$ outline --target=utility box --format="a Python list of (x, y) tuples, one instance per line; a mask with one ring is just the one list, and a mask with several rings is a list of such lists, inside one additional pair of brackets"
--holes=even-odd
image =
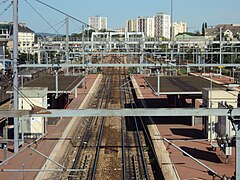
[[(39, 87), (24, 87), (20, 89), (19, 98), (19, 110), (31, 110), (33, 106), (43, 107), (41, 108), (47, 109), (47, 94), (48, 90), (47, 88)], [(30, 138), (36, 138), (41, 135), (45, 134), (47, 131), (47, 118), (41, 117), (20, 117), (19, 120), (19, 133), (25, 137)]]
[[(225, 137), (232, 138), (235, 134), (235, 132), (232, 126), (230, 121), (228, 120), (227, 116), (209, 116), (207, 117), (203, 117), (203, 133), (209, 140), (219, 138)], [(233, 108), (237, 108), (238, 98), (239, 91), (227, 91), (220, 89), (216, 89), (204, 88), (203, 91), (202, 95), (203, 101), (203, 106), (207, 108), (225, 108), (224, 105), (225, 104), (231, 105)]]

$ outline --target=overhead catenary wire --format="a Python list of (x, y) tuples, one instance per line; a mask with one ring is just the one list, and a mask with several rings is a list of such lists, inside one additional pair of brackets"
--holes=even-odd
[[(63, 11), (56, 8), (46, 3), (39, 0), (34, 0), (36, 1), (43, 5), (44, 5), (62, 14), (69, 17), (70, 18), (77, 21), (78, 22), (79, 22), (87, 26), (88, 27), (89, 27), (94, 30), (98, 31), (98, 29), (92, 26), (87, 23), (85, 23), (85, 22), (74, 17), (64, 12)], [(134, 48), (141, 51), (141, 48), (136, 48), (136, 47)], [(117, 39), (115, 40), (119, 41), (121, 40)], [(123, 42), (123, 44), (128, 44), (124, 42)]]
[(59, 35), (60, 35), (58, 31), (44, 18), (31, 4), (26, 0), (24, 1), (39, 15), (51, 28)]
[[(33, 108), (35, 106), (34, 103), (32, 103), (30, 99), (23, 93), (22, 93), (20, 89), (18, 88), (13, 84), (11, 85), (13, 85), (13, 89), (17, 91), (18, 91), (19, 95), (23, 98), (24, 98), (25, 101)], [(3, 76), (2, 76), (5, 80), (9, 80), (5, 78), (7, 77)]]
[(71, 19), (71, 22), (76, 26), (78, 27), (76, 28), (71, 32), (74, 32), (78, 30), (80, 33), (80, 30), (83, 28), (79, 26)]
[(66, 13), (54, 7), (39, 0), (34, 0), (36, 1), (43, 5), (44, 5), (62, 14), (69, 17), (70, 18), (76, 20), (76, 21), (81, 23), (89, 27), (90, 27), (95, 30), (99, 30), (91, 26), (87, 23), (85, 23), (85, 22), (74, 17), (73, 16)]
[(67, 23), (65, 22), (56, 30), (58, 31)]
[(10, 0), (2, 0), (4, 1), (0, 2), (0, 6), (8, 2)]
[(0, 18), (13, 4), (13, 2), (11, 2), (0, 14)]
[[(62, 20), (59, 22), (53, 25), (53, 27), (55, 27), (61, 24), (64, 22), (64, 25), (66, 20), (64, 20), (66, 19)], [(53, 28), (50, 28), (52, 27), (48, 28), (42, 31), (43, 32), (49, 31), (49, 30)], [(62, 26), (63, 25), (61, 25), (61, 26)]]

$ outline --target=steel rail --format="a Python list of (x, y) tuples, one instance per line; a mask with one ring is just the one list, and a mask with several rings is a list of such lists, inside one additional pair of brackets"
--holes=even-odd
[[(136, 116), (133, 116), (134, 120), (134, 122), (137, 134), (138, 146), (139, 144), (141, 158), (143, 166), (144, 172), (144, 173), (146, 180), (149, 180), (150, 179), (147, 167), (147, 164), (145, 159), (144, 154), (143, 146), (141, 140), (139, 128), (137, 123), (137, 119)], [(129, 92), (129, 94), (131, 106), (132, 109), (136, 108), (136, 106), (133, 102), (133, 94)], [(127, 83), (127, 87), (130, 88), (131, 88), (129, 83)]]
[[(125, 150), (125, 121), (124, 117), (121, 117), (121, 128), (122, 140), (121, 138), (122, 142), (122, 166), (123, 180), (124, 180), (128, 179), (126, 177), (126, 165)], [(120, 104), (121, 108), (124, 108), (123, 97), (123, 91), (121, 91), (121, 86), (125, 84), (125, 82), (121, 81), (121, 76), (119, 72), (119, 79), (120, 95)], [(124, 75), (125, 77), (125, 72), (126, 70), (124, 67)]]
[[(160, 163), (158, 158), (157, 155), (157, 154), (152, 141), (151, 142), (151, 137), (149, 137), (150, 135), (146, 133), (147, 138), (150, 145), (153, 153), (155, 157), (157, 163), (160, 169), (161, 169)], [(175, 166), (173, 162), (172, 164), (174, 171), (175, 174), (177, 178), (177, 180), (180, 180), (180, 178)], [(146, 128), (141, 116), (140, 115), (141, 123), (145, 131), (146, 132), (147, 132), (147, 128)], [(151, 124), (155, 124), (155, 123), (151, 116), (146, 117), (150, 120)], [(142, 99), (141, 98), (141, 103), (144, 108), (147, 108), (144, 100)]]
[[(93, 118), (95, 117), (91, 117), (87, 124), (86, 129), (83, 136), (82, 140), (78, 149), (76, 157), (72, 166), (72, 169), (76, 169), (81, 156), (82, 151), (84, 146), (85, 141), (86, 143), (87, 136), (90, 130), (91, 124), (92, 126)], [(97, 108), (97, 107), (102, 105), (102, 101), (101, 96), (105, 89), (105, 85), (103, 85), (104, 86), (100, 89), (100, 93), (98, 93), (97, 100), (97, 104), (96, 102), (95, 108)], [(71, 171), (68, 178), (70, 180), (74, 174), (75, 171)], [(104, 84), (106, 83), (107, 79), (105, 79), (104, 82)]]
[[(91, 180), (94, 180), (95, 178), (95, 176), (97, 168), (98, 161), (99, 159), (100, 149), (103, 137), (103, 132), (105, 121), (105, 117), (103, 117), (101, 122), (100, 131), (99, 131), (96, 152), (95, 156), (94, 161), (93, 169), (91, 175)], [(109, 101), (110, 97), (112, 82), (112, 78), (113, 80), (112, 75), (110, 81), (107, 85), (108, 85), (108, 90), (106, 92), (106, 97), (105, 108), (109, 107), (108, 106)]]

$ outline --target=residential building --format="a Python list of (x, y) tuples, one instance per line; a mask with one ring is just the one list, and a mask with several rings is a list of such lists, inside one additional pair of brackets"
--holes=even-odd
[(135, 19), (133, 20), (127, 20), (126, 25), (126, 32), (137, 32), (137, 20)]
[(5, 53), (8, 41), (9, 41), (10, 35), (10, 24), (7, 22), (0, 22), (0, 59), (5, 59), (5, 55), (6, 55)]
[(6, 22), (0, 22), (0, 38), (1, 42), (2, 40), (6, 41), (4, 40), (9, 40), (10, 34), (10, 23)]
[(148, 17), (147, 20), (147, 31), (146, 36), (151, 38), (155, 37), (155, 28), (154, 17)]
[(167, 15), (163, 13), (158, 13), (154, 16), (155, 30), (155, 37), (161, 37), (170, 38), (170, 30), (171, 24), (170, 15)]
[(218, 37), (219, 39), (220, 29), (221, 28), (222, 28), (223, 38), (225, 38), (225, 40), (229, 40), (233, 39), (240, 40), (240, 24), (219, 24), (221, 25), (217, 25), (213, 27), (207, 28), (205, 30), (205, 36), (213, 39)]
[(89, 29), (92, 29), (96, 31), (96, 32), (100, 30), (107, 30), (107, 17), (93, 16), (95, 17), (89, 17), (88, 21), (89, 27)]
[(135, 20), (127, 20), (126, 25), (126, 32), (136, 32), (145, 33), (143, 34), (147, 37), (154, 37), (155, 30), (153, 29), (155, 28), (154, 25), (154, 18), (152, 17), (146, 17), (140, 16)]
[[(18, 41), (19, 51), (22, 53), (33, 53), (34, 42), (35, 40), (35, 35), (34, 31), (27, 27), (25, 23), (19, 23), (18, 30)], [(12, 49), (13, 45), (12, 40), (13, 30), (12, 32), (13, 26), (14, 25), (10, 22), (0, 22), (0, 41), (6, 41), (9, 49)]]
[(145, 36), (147, 33), (147, 18), (145, 17), (139, 16), (137, 19), (137, 32), (141, 32), (144, 33)]
[(110, 31), (117, 32), (125, 32), (125, 28), (115, 28), (113, 29), (108, 29), (108, 31), (109, 31), (112, 32)]
[(173, 25), (173, 36), (175, 36), (179, 34), (179, 33), (183, 33), (187, 32), (187, 26), (186, 22), (174, 22)]
[(34, 31), (27, 27), (25, 23), (20, 23), (18, 27), (18, 39), (19, 51), (25, 53), (33, 53), (34, 42), (35, 40), (35, 35)]

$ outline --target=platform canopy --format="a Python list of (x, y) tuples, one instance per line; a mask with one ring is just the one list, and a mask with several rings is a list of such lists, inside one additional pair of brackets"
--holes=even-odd
[[(205, 88), (210, 88), (211, 84), (209, 80), (196, 76), (161, 76), (160, 79), (160, 94), (165, 95), (174, 95), (178, 94), (191, 95), (201, 95), (202, 93), (202, 89)], [(151, 88), (156, 95), (157, 93), (158, 82), (158, 77), (156, 76), (153, 76), (149, 77), (144, 77), (144, 78), (147, 83)], [(212, 82), (212, 87), (212, 88), (216, 89), (227, 89), (223, 85)]]
[[(67, 76), (59, 75), (58, 78), (58, 93), (71, 93), (79, 86), (80, 86), (83, 81), (84, 77), (82, 76)], [(33, 80), (25, 84), (24, 83), (24, 87), (47, 87), (48, 89), (48, 93), (56, 93), (56, 81), (55, 76), (47, 75), (49, 76), (44, 76)]]

